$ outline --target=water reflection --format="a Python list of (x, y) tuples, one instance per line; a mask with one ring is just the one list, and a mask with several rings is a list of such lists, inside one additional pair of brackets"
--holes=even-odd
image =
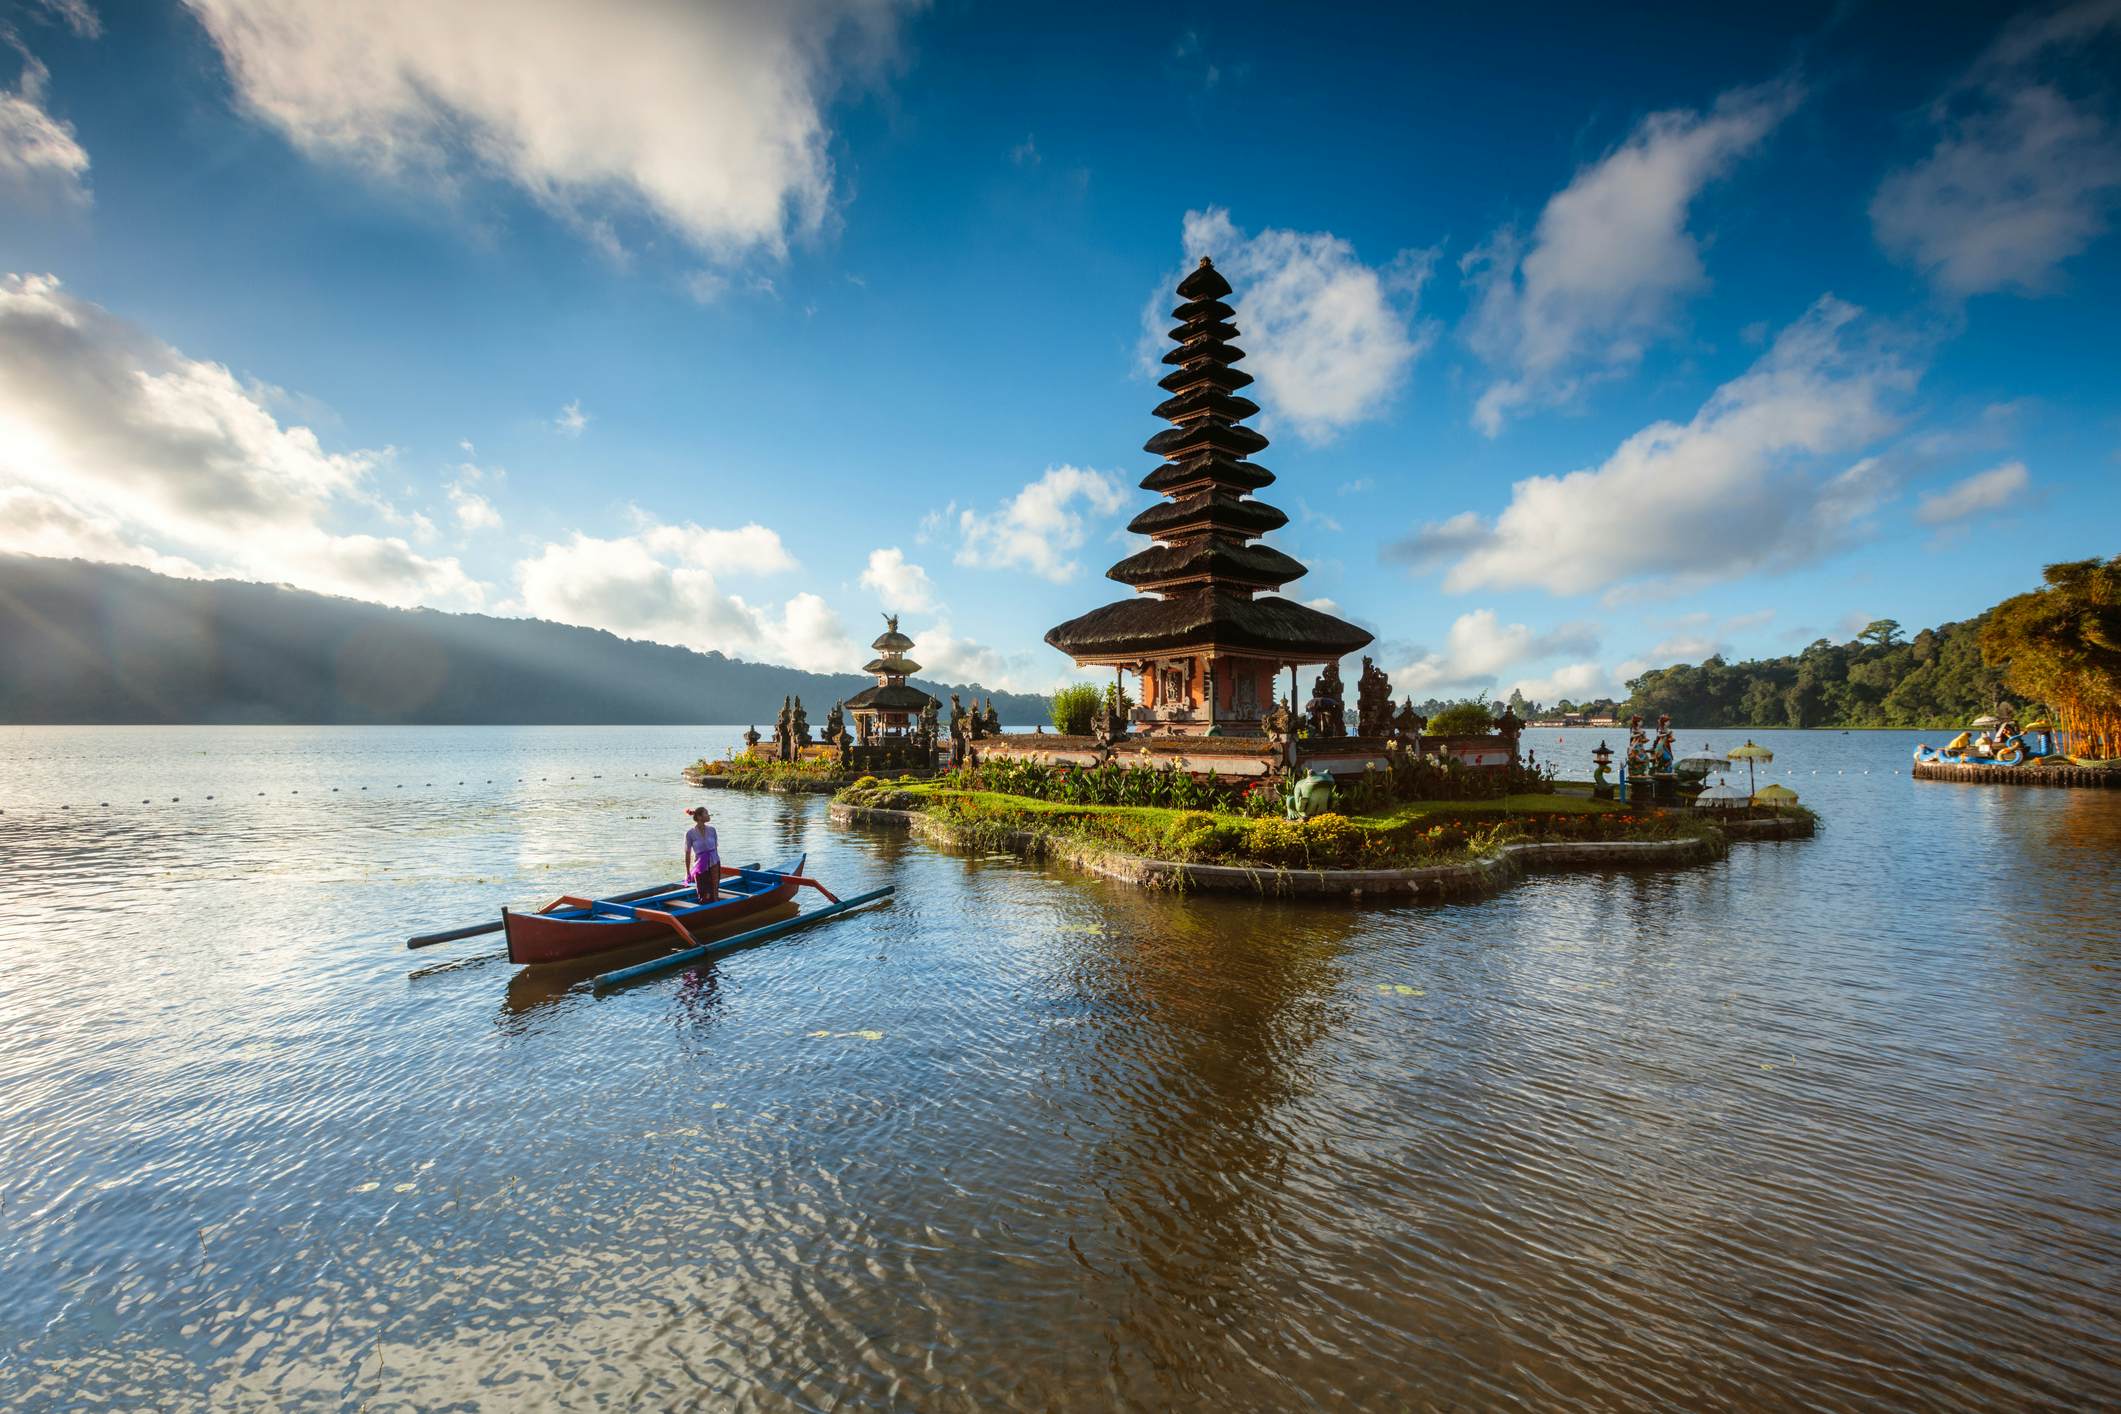
[[(306, 1403), (1009, 1407), (1762, 1407), (1803, 1396), (1820, 1407), (2087, 1407), (2114, 1402), (2113, 1227), (2121, 1209), (2118, 800), (2067, 792), (1934, 788), (1897, 776), (1907, 744), (1886, 734), (1776, 738), (1777, 762), (1829, 822), (1817, 842), (1741, 849), (1721, 864), (1673, 873), (1544, 878), (1481, 904), (1365, 910), (1156, 895), (878, 833), (831, 830), (816, 799), (711, 798), (732, 858), (802, 852), (837, 893), (895, 882), (895, 902), (605, 999), (506, 966), (496, 937), (408, 956), (404, 935), (584, 888), (609, 892), (675, 875), (685, 793), (668, 772), (732, 735), (684, 730), (1, 733), (0, 936), (13, 961), (0, 1006), (0, 1308), (0, 1405), (267, 1406)], [(95, 815), (82, 800), (158, 802)]]

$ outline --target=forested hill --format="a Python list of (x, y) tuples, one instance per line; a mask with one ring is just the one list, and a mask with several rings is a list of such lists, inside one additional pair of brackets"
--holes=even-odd
[[(625, 639), (604, 632), (543, 621), (392, 608), (255, 583), (175, 579), (136, 569), (41, 558), (0, 556), (0, 723), (579, 724), (755, 723), (767, 733), (785, 695), (801, 695), (814, 733), (821, 733), (828, 707), (875, 681), (856, 673), (824, 675)], [(992, 693), (1005, 723), (1044, 721), (1044, 697)], [(918, 683), (947, 703), (951, 691), (985, 698), (985, 687)]]
[(1720, 658), (1652, 670), (1628, 682), (1631, 698), (1623, 710), (1651, 716), (1664, 712), (1691, 727), (1956, 727), (1993, 708), (2005, 694), (2001, 669), (1984, 665), (1979, 640), (1986, 615), (1922, 631), (1907, 639), (1893, 620), (1875, 621), (1851, 642), (1836, 644), (1821, 638), (1794, 656), (1729, 663)]

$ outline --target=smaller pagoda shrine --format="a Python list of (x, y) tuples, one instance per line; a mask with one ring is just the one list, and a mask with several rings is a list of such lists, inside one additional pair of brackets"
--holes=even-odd
[[(887, 631), (871, 643), (876, 655), (862, 670), (876, 676), (876, 685), (857, 693), (841, 704), (853, 722), (851, 752), (872, 768), (892, 765), (904, 768), (920, 763), (913, 762), (917, 738), (923, 733), (923, 720), (941, 706), (930, 694), (907, 684), (907, 678), (922, 666), (905, 656), (915, 643), (898, 628), (898, 615), (886, 615)], [(875, 754), (876, 762), (865, 760)]]

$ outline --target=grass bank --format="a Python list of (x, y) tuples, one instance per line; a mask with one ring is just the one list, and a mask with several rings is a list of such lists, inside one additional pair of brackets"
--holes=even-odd
[(888, 783), (864, 779), (839, 793), (836, 800), (849, 806), (917, 812), (950, 827), (950, 833), (969, 842), (1004, 847), (1025, 834), (1076, 841), (1129, 855), (1170, 862), (1306, 870), (1390, 870), (1463, 863), (1493, 855), (1507, 845), (1698, 840), (1720, 845), (1725, 838), (1716, 821), (1687, 812), (1640, 811), (1612, 802), (1552, 794), (1527, 794), (1477, 802), (1420, 801), (1403, 804), (1379, 815), (1326, 814), (1300, 821), (1158, 807), (1068, 804), (955, 786), (945, 783)]

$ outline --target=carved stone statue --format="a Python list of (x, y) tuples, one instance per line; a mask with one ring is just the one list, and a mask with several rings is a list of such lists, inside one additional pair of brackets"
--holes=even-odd
[(1304, 709), (1313, 738), (1342, 737), (1346, 735), (1344, 708), (1344, 690), (1336, 662), (1329, 662), (1314, 683), (1313, 695)]
[(1268, 740), (1273, 758), (1279, 770), (1286, 772), (1293, 766), (1292, 755), (1295, 716), (1287, 700), (1283, 699), (1276, 702), (1261, 720), (1262, 730)]
[(791, 742), (798, 751), (803, 747), (810, 745), (812, 741), (806, 713), (798, 695), (793, 700), (790, 727)]
[(755, 754), (757, 746), (762, 739), (761, 735), (756, 729), (755, 725), (748, 727), (742, 738), (746, 745), (746, 755)]
[(793, 718), (792, 699), (784, 696), (784, 703), (776, 717), (775, 736), (776, 757), (783, 762), (791, 760), (793, 742), (791, 726)]
[(1409, 696), (1392, 719), (1393, 735), (1409, 750), (1419, 750), (1420, 736), (1427, 726), (1427, 720), (1416, 711)]
[(1389, 735), (1392, 728), (1393, 711), (1390, 682), (1369, 656), (1364, 656), (1358, 686), (1358, 735), (1365, 738), (1381, 738)]
[(998, 712), (990, 695), (987, 701), (983, 719), (984, 732), (986, 736), (995, 737), (1001, 736), (1001, 725)]
[(958, 694), (952, 693), (951, 698), (950, 735), (950, 764), (954, 769), (965, 764), (969, 749), (970, 728), (968, 718)]
[(931, 761), (939, 733), (939, 708), (937, 703), (932, 697), (922, 709), (919, 720), (918, 733), (923, 748), (929, 755)]
[(979, 700), (975, 698), (967, 715), (967, 735), (969, 740), (980, 740), (986, 735), (985, 720)]
[(833, 746), (843, 748), (846, 743), (847, 734), (843, 711), (843, 704), (835, 703), (828, 711), (824, 731), (825, 740)]

